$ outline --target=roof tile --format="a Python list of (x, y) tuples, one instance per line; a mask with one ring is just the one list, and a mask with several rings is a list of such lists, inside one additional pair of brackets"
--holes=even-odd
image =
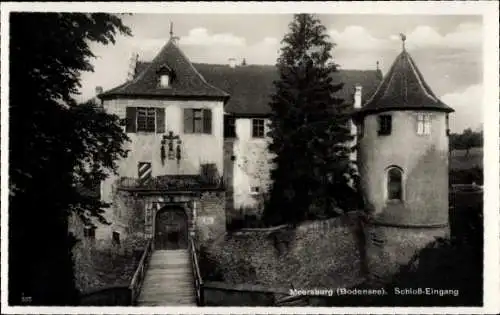
[(401, 54), (397, 56), (389, 71), (382, 81), (374, 94), (363, 106), (358, 112), (360, 115), (389, 110), (424, 109), (451, 112), (454, 110), (439, 100), (429, 87), (413, 60), (405, 49)]
[[(149, 63), (142, 70), (134, 79), (102, 94), (99, 97), (104, 99), (116, 97), (139, 96), (149, 97), (160, 96), (183, 97), (199, 97), (222, 98), (227, 98), (229, 95), (223, 91), (209, 84), (191, 63), (188, 59), (171, 39), (162, 49), (156, 57)], [(174, 75), (168, 88), (162, 88), (158, 86), (159, 79), (157, 71), (166, 66), (172, 70)]]

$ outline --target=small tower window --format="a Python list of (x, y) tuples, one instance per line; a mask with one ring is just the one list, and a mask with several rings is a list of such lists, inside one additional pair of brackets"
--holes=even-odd
[(402, 170), (398, 167), (393, 167), (388, 168), (387, 175), (387, 196), (388, 200), (402, 200), (403, 185), (402, 180), (403, 182), (403, 174)]
[(389, 135), (391, 134), (392, 126), (392, 116), (390, 115), (379, 115), (378, 118), (379, 127), (378, 131), (378, 135)]
[(431, 118), (429, 114), (424, 114), (420, 113), (418, 114), (417, 115), (417, 134), (420, 135), (430, 135), (431, 131)]
[(162, 74), (160, 77), (160, 85), (162, 88), (166, 88), (169, 87), (170, 81), (170, 76), (167, 74)]

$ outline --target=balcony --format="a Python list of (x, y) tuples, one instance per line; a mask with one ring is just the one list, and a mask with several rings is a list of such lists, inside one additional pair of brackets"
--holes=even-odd
[(162, 176), (152, 177), (147, 180), (140, 180), (137, 178), (121, 177), (118, 182), (117, 189), (135, 192), (161, 192), (166, 193), (171, 192), (175, 193), (205, 191), (222, 191), (225, 189), (223, 177), (219, 176), (186, 175), (185, 175), (164, 175)]

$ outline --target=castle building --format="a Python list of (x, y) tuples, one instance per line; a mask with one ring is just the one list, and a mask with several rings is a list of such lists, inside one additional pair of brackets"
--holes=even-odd
[[(274, 89), (273, 83), (279, 76), (275, 66), (237, 65), (234, 59), (228, 65), (192, 64), (176, 44), (175, 39), (171, 39), (151, 62), (140, 62), (135, 59), (129, 78), (124, 84), (98, 95), (106, 112), (118, 115), (123, 121), (124, 128), (131, 141), (126, 145), (130, 155), (119, 163), (118, 175), (111, 175), (101, 186), (101, 198), (112, 204), (113, 225), (112, 230), (125, 236), (155, 237), (157, 247), (186, 246), (187, 235), (191, 233), (202, 239), (209, 239), (225, 233), (226, 215), (235, 209), (259, 208), (259, 199), (269, 188), (270, 154), (267, 148), (269, 140), (267, 136), (270, 111), (268, 104)], [(355, 109), (353, 131), (357, 136), (358, 151), (353, 157), (357, 162), (367, 203), (378, 223), (393, 226), (440, 228), (446, 226), (448, 221), (448, 141), (447, 137), (448, 115), (453, 110), (438, 100), (424, 80), (408, 52), (402, 50), (384, 79), (379, 68), (372, 70), (341, 70), (333, 74), (335, 82), (345, 83), (338, 96)]]

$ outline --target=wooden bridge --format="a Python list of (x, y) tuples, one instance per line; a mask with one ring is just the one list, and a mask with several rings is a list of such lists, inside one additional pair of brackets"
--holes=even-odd
[(197, 253), (195, 247), (194, 242), (190, 237), (188, 249), (164, 250), (153, 250), (153, 244), (152, 240), (149, 241), (130, 285), (131, 297), (131, 304), (139, 306), (200, 306), (203, 304), (202, 289), (203, 284), (199, 270)]
[(193, 286), (193, 275), (191, 269), (190, 259), (188, 250), (178, 249), (180, 250), (157, 250), (152, 253), (149, 264), (149, 268), (146, 272), (141, 291), (138, 297), (137, 304), (139, 306), (183, 305), (188, 306), (196, 306), (195, 290)]

